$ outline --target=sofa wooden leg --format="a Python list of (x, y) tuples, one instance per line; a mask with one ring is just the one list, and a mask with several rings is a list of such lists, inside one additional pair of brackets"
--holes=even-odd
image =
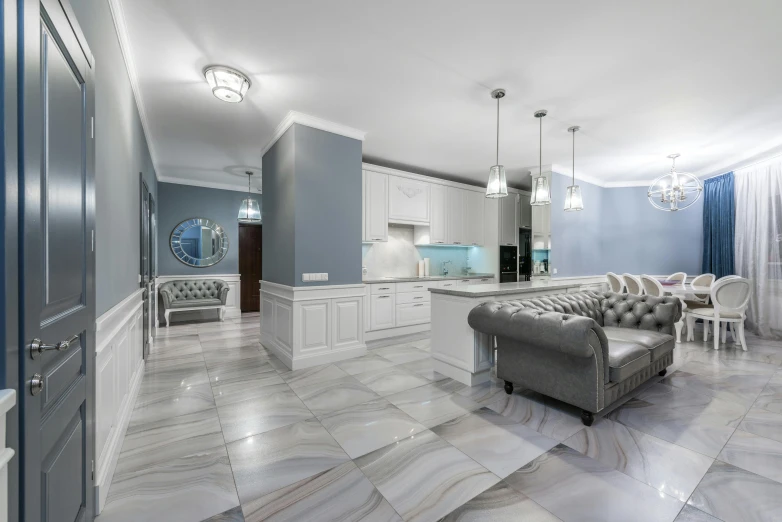
[(504, 389), (507, 394), (512, 394), (513, 390), (513, 383), (509, 381), (505, 381)]
[(665, 368), (658, 372), (659, 377), (660, 376), (665, 376), (667, 373), (667, 368)]
[(582, 410), (581, 417), (582, 423), (586, 426), (590, 426), (593, 424), (594, 420), (594, 414), (591, 412), (584, 410)]

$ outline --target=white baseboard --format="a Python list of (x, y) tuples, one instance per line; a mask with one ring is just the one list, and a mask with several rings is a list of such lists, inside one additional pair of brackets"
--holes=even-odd
[(145, 365), (143, 358), (132, 377), (130, 389), (117, 416), (116, 424), (113, 428), (105, 447), (103, 456), (98, 460), (99, 464), (96, 470), (95, 488), (96, 492), (96, 514), (100, 514), (105, 504), (122, 447), (129, 422), (131, 418), (143, 378)]

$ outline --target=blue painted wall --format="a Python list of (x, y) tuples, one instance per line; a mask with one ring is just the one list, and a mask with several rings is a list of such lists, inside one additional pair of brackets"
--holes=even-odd
[(262, 164), (265, 201), (262, 212), (264, 226), (262, 256), (263, 280), (290, 286), (295, 286), (294, 268), (295, 244), (295, 212), (296, 206), (294, 161), (295, 157), (295, 126), (291, 126), (263, 157)]
[(655, 209), (647, 202), (647, 187), (604, 188), (577, 180), (581, 187), (585, 209), (579, 212), (563, 212), (566, 187), (571, 184), (571, 178), (554, 172), (552, 176), (552, 267), (558, 270), (557, 277), (596, 275), (608, 272), (661, 275), (682, 271), (691, 274), (700, 273), (702, 249), (702, 198), (690, 208), (677, 212), (666, 212)]
[[(167, 183), (158, 183), (158, 190), (158, 269), (160, 275), (230, 274), (238, 274), (239, 247), (238, 242), (238, 213), (241, 202), (248, 196), (242, 192)], [(210, 267), (198, 268), (185, 265), (176, 258), (170, 248), (170, 234), (180, 222), (193, 217), (209, 218), (220, 224), (226, 231), (229, 243), (227, 255), (218, 263)], [(253, 194), (260, 203), (263, 215), (263, 202), (261, 194)], [(267, 230), (264, 224), (264, 236)]]
[[(263, 251), (264, 280), (290, 286), (303, 286), (353, 284), (361, 282), (362, 187), (361, 172), (362, 146), (360, 141), (294, 123), (263, 157), (263, 177), (265, 197)], [(302, 273), (329, 273), (329, 282), (302, 282)]]

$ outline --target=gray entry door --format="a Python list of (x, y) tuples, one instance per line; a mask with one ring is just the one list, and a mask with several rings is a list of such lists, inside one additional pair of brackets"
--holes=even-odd
[(66, 0), (42, 0), (33, 4), (25, 2), (24, 25), (25, 38), (24, 145), (22, 276), (20, 283), (24, 315), (22, 369), (25, 381), (22, 391), (22, 518), (25, 522), (93, 520), (94, 514), (94, 490), (92, 472), (94, 453), (95, 344), (94, 167), (93, 123), (94, 107), (93, 58)]

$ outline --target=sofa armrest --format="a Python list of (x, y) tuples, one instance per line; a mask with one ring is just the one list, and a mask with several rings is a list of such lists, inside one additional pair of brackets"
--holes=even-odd
[(678, 298), (670, 296), (660, 297), (645, 295), (640, 296), (631, 294), (607, 292), (602, 303), (603, 318), (604, 326), (608, 326), (656, 331), (673, 335), (675, 331), (674, 324), (680, 320), (682, 315), (682, 307), (681, 302)]
[(161, 288), (159, 291), (162, 298), (163, 304), (164, 309), (168, 309), (171, 308), (171, 304), (174, 300), (173, 293), (167, 288)]
[[(547, 312), (523, 308), (509, 303), (497, 302), (487, 302), (476, 307), (468, 314), (468, 323), (476, 331), (521, 342), (525, 344), (560, 352), (573, 356), (586, 358), (597, 356), (607, 360), (608, 348), (608, 340), (599, 325), (591, 318), (554, 312)], [(597, 335), (603, 353), (598, 355), (590, 344), (589, 339), (592, 332)]]

